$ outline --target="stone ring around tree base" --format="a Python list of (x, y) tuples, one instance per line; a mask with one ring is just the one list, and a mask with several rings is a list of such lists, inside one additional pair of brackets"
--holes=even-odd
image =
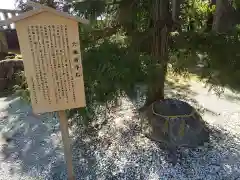
[(169, 147), (179, 147), (183, 146), (192, 147), (196, 147), (202, 145), (206, 142), (209, 142), (209, 132), (205, 122), (203, 120), (199, 113), (190, 105), (186, 102), (176, 99), (166, 99), (154, 102), (147, 110), (147, 118), (152, 129), (151, 134), (151, 138), (159, 142), (163, 142)]

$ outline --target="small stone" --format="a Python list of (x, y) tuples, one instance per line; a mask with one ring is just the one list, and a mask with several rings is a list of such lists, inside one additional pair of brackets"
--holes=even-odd
[(2, 135), (0, 135), (0, 146), (3, 145), (8, 145), (8, 139), (6, 138)]
[(228, 164), (224, 164), (223, 168), (225, 172), (225, 173), (230, 174), (232, 173), (232, 167)]
[(208, 165), (208, 167), (209, 173), (214, 174), (216, 174), (218, 171), (219, 173), (219, 171), (221, 167), (220, 165), (216, 164), (214, 164), (210, 165), (212, 164)]

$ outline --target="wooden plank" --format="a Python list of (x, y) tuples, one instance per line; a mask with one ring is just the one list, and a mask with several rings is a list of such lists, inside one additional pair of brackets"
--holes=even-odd
[(7, 42), (6, 35), (5, 33), (0, 31), (0, 52), (3, 53), (7, 53), (8, 51), (8, 46)]
[(44, 11), (42, 9), (38, 9), (36, 10), (31, 10), (21, 14), (19, 16), (15, 16), (10, 19), (7, 19), (3, 21), (0, 21), (0, 25), (4, 25), (11, 24), (20, 20), (25, 19), (29, 17), (40, 13)]
[(14, 10), (4, 9), (0, 9), (0, 12), (5, 13), (21, 13), (23, 11), (19, 10)]
[(0, 21), (0, 25), (4, 24), (4, 25), (19, 21), (30, 17), (38, 14), (44, 12), (50, 12), (58, 16), (73, 20), (74, 21), (79, 22), (83, 24), (87, 24), (90, 22), (86, 19), (85, 19), (75, 16), (73, 16), (65, 12), (61, 12), (49, 7), (41, 5), (41, 4), (30, 2), (28, 2), (28, 4), (34, 7), (38, 7), (37, 8), (26, 12), (14, 17), (10, 19), (8, 19), (4, 21)]
[(68, 121), (66, 117), (65, 111), (60, 111), (58, 112), (60, 121), (60, 127), (62, 135), (62, 139), (64, 147), (64, 153), (65, 159), (67, 166), (68, 176), (68, 180), (73, 180), (75, 179), (74, 174), (72, 159), (71, 145), (71, 141), (69, 137), (68, 125)]
[[(9, 19), (8, 12), (3, 13), (4, 16), (6, 20)], [(11, 29), (11, 27), (9, 23), (7, 26), (7, 29)]]
[(28, 1), (27, 4), (30, 6), (37, 8), (42, 9), (46, 11), (51, 12), (59, 16), (74, 20), (75, 21), (85, 24), (89, 24), (89, 21), (87, 19), (76, 17), (78, 16), (73, 16), (66, 12), (62, 12), (54, 9), (47, 6), (45, 6), (39, 3), (36, 3), (32, 1)]
[(16, 23), (16, 27), (21, 51), (24, 59), (24, 64), (27, 82), (30, 90), (31, 100), (34, 113), (39, 114), (37, 113), (51, 112), (74, 108), (81, 107), (85, 107), (85, 97), (83, 75), (82, 68), (80, 47), (78, 27), (78, 23), (74, 21), (52, 14), (48, 12), (44, 12), (33, 17), (22, 20)]

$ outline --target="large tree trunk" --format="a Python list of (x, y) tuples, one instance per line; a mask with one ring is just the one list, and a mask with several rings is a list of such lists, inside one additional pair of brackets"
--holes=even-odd
[[(146, 103), (146, 107), (147, 106), (160, 99), (164, 99), (164, 84), (167, 71), (168, 55), (168, 43), (169, 33), (170, 27), (169, 29), (168, 23), (169, 19), (171, 19), (169, 11), (169, 0), (153, 0), (152, 3), (152, 16), (153, 26), (155, 30), (152, 37), (152, 64), (155, 68), (155, 71), (153, 73), (152, 80), (150, 84), (149, 83), (148, 94)], [(164, 26), (160, 25), (160, 23), (164, 23)], [(158, 27), (161, 26), (162, 28)]]
[[(213, 29), (213, 25), (214, 13), (213, 12), (209, 12), (208, 15), (206, 25), (206, 30), (204, 31), (208, 32), (212, 30)], [(210, 0), (209, 3), (209, 8), (213, 8), (211, 7), (216, 6), (216, 0)]]
[(181, 5), (183, 1), (184, 0), (172, 0), (172, 19), (174, 24), (173, 29), (174, 30), (182, 31), (181, 30), (180, 16), (181, 10)]
[(236, 12), (233, 7), (232, 5), (232, 1), (230, 0), (217, 0), (216, 3), (216, 9), (214, 17), (213, 25), (212, 30), (219, 33), (224, 33), (231, 30), (235, 27), (237, 18), (236, 17)]

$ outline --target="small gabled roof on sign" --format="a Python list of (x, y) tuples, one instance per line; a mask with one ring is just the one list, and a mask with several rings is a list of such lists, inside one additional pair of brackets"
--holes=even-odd
[(73, 20), (84, 24), (88, 24), (90, 22), (86, 19), (85, 19), (78, 17), (70, 15), (69, 14), (65, 12), (61, 12), (49, 7), (42, 5), (41, 4), (29, 1), (27, 4), (31, 6), (37, 8), (32, 10), (31, 10), (21, 14), (18, 16), (14, 16), (13, 18), (5, 20), (6, 21), (0, 21), (0, 25), (2, 24), (4, 25), (13, 23), (24, 19), (38, 14), (44, 12), (49, 12), (65, 18)]

